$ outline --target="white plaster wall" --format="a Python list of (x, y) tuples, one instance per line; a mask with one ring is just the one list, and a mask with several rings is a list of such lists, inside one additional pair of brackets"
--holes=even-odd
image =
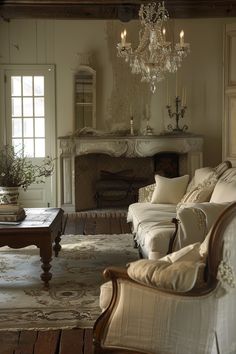
[[(158, 135), (170, 123), (165, 106), (166, 102), (166, 81), (159, 84), (156, 92), (153, 96), (146, 85), (140, 82), (138, 77), (131, 75), (129, 66), (116, 56), (116, 44), (119, 40), (121, 29), (126, 28), (132, 41), (137, 40), (136, 26), (140, 24), (136, 20), (124, 25), (118, 21), (88, 20), (12, 20), (8, 23), (0, 20), (0, 64), (56, 64), (56, 106), (57, 136), (65, 135), (74, 130), (74, 111), (73, 76), (78, 66), (78, 52), (92, 52), (93, 56), (92, 66), (97, 70), (97, 129), (129, 128), (129, 105), (131, 101), (134, 111), (134, 123), (137, 130), (146, 124), (143, 118), (146, 103), (150, 104), (151, 110), (151, 117), (150, 124)], [(204, 158), (204, 165), (214, 165), (221, 161), (221, 141), (222, 101), (223, 30), (225, 23), (235, 22), (236, 19), (230, 19), (210, 19), (178, 20), (173, 21), (173, 33), (178, 37), (179, 30), (184, 29), (185, 33), (185, 40), (191, 44), (191, 53), (184, 61), (183, 66), (178, 73), (178, 81), (181, 89), (184, 85), (187, 90), (187, 108), (186, 116), (183, 122), (189, 125), (189, 131), (200, 134), (205, 137)], [(168, 75), (169, 90), (172, 99), (171, 103), (174, 104), (175, 86), (175, 76)]]

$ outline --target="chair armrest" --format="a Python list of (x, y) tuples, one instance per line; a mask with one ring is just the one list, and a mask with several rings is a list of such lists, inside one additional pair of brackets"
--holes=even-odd
[(139, 188), (139, 191), (138, 202), (142, 203), (145, 202), (150, 202), (156, 185), (156, 183), (152, 184), (151, 184), (144, 187)]

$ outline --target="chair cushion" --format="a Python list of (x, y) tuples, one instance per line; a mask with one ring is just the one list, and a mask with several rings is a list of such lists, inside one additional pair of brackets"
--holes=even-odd
[(145, 260), (145, 259), (130, 263), (127, 270), (129, 276), (137, 282), (162, 289), (172, 290), (179, 292), (185, 292), (192, 289), (197, 281), (199, 272), (203, 273), (202, 271), (205, 267), (204, 259), (201, 256), (199, 252), (200, 246), (200, 242), (192, 245), (187, 246), (183, 249), (158, 260)]
[(184, 194), (186, 190), (189, 179), (189, 175), (185, 175), (180, 177), (172, 178), (167, 178), (162, 176), (156, 175), (155, 176), (156, 186), (152, 196), (151, 203), (163, 203), (176, 204), (180, 201)]

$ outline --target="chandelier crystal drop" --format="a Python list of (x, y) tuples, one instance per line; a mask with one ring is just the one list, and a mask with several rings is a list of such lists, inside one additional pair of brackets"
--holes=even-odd
[(124, 58), (126, 62), (129, 62), (132, 74), (141, 74), (141, 81), (150, 83), (150, 87), (153, 94), (156, 89), (156, 84), (165, 78), (166, 72), (175, 73), (181, 65), (183, 58), (185, 58), (189, 52), (190, 48), (189, 44), (184, 42), (184, 31), (180, 31), (180, 41), (174, 45), (173, 43), (166, 40), (167, 36), (166, 29), (169, 19), (169, 15), (163, 1), (162, 3), (153, 2), (146, 5), (142, 4), (139, 11), (139, 16), (141, 24), (141, 29), (139, 33), (139, 45), (134, 51), (132, 48), (131, 43), (126, 42), (127, 33), (125, 29), (121, 34), (121, 42), (117, 44), (118, 56)]

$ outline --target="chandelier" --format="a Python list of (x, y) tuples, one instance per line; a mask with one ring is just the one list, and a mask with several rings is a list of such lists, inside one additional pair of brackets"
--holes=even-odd
[(167, 23), (169, 19), (169, 15), (166, 9), (163, 1), (162, 3), (153, 2), (146, 5), (142, 4), (139, 11), (139, 16), (141, 24), (141, 29), (139, 32), (139, 46), (133, 51), (131, 44), (126, 41), (127, 33), (125, 29), (121, 34), (121, 43), (117, 43), (118, 56), (124, 58), (126, 62), (129, 62), (132, 74), (141, 74), (141, 81), (150, 83), (150, 87), (153, 94), (156, 89), (156, 84), (165, 78), (166, 72), (175, 73), (181, 65), (182, 61), (187, 55), (189, 51), (189, 44), (184, 42), (184, 31), (180, 31), (180, 42), (175, 44), (175, 45), (167, 40)]

